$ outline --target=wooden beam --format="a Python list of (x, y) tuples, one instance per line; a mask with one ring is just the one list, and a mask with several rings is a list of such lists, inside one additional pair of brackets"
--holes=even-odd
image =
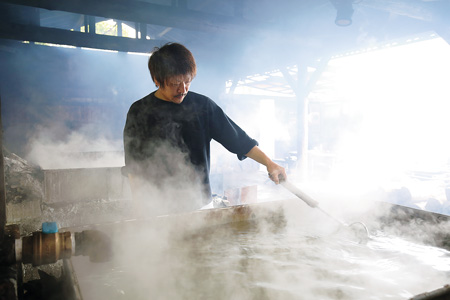
[(298, 95), (300, 90), (299, 83), (295, 81), (295, 80), (290, 74), (287, 68), (286, 67), (282, 67), (281, 69), (280, 67), (280, 71), (287, 82), (296, 95)]
[(83, 47), (107, 50), (112, 50), (126, 52), (136, 52), (147, 53), (151, 52), (154, 47), (163, 45), (166, 42), (159, 40), (135, 39), (123, 37), (101, 35), (60, 29), (10, 23), (0, 23), (0, 38), (7, 39), (26, 41), (57, 44), (79, 47)]
[(249, 21), (242, 18), (202, 12), (188, 9), (182, 5), (178, 6), (162, 5), (133, 0), (124, 1), (124, 0), (50, 0), (0, 0), (0, 2), (52, 10), (62, 11), (101, 17), (147, 24), (153, 24), (196, 31), (211, 32), (233, 32), (242, 34), (246, 31), (253, 31), (268, 25), (261, 22)]
[(5, 227), (7, 222), (6, 207), (6, 196), (5, 177), (4, 167), (3, 144), (3, 130), (1, 114), (1, 94), (0, 96), (0, 245), (2, 244), (5, 234)]

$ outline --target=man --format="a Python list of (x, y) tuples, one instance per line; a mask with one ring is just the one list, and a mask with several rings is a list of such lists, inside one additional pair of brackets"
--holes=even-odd
[(193, 210), (197, 209), (211, 201), (211, 190), (209, 181), (210, 159), (210, 143), (213, 138), (241, 160), (249, 157), (266, 166), (270, 178), (278, 185), (280, 178), (286, 178), (285, 169), (274, 162), (258, 147), (258, 142), (251, 138), (225, 114), (219, 106), (206, 96), (189, 91), (190, 85), (196, 74), (196, 64), (192, 53), (183, 45), (176, 43), (168, 43), (160, 48), (156, 48), (149, 60), (148, 65), (152, 79), (158, 89), (132, 105), (129, 110), (124, 130), (125, 167), (131, 179), (133, 198), (141, 198), (146, 207), (137, 209), (151, 210), (154, 214)]

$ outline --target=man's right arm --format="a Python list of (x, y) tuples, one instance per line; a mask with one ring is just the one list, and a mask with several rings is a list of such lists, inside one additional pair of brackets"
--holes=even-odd
[(271, 160), (258, 146), (254, 146), (246, 155), (248, 157), (252, 159), (265, 166), (266, 166), (268, 173), (269, 178), (277, 184), (281, 183), (280, 182), (280, 179), (286, 180), (287, 178), (286, 172), (284, 168)]

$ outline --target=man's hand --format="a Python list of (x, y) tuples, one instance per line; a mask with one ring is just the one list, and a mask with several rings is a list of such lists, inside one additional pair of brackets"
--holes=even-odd
[(281, 183), (283, 181), (287, 180), (287, 177), (285, 169), (281, 166), (277, 164), (272, 161), (272, 162), (268, 164), (267, 169), (269, 178), (277, 184)]

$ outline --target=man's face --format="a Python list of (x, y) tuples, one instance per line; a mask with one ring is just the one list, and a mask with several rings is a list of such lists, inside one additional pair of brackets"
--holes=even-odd
[(170, 78), (166, 80), (164, 88), (163, 86), (162, 88), (158, 81), (155, 80), (156, 85), (159, 87), (155, 94), (160, 99), (178, 104), (182, 103), (189, 89), (190, 85), (192, 79), (191, 76), (185, 75), (181, 75), (179, 76), (175, 76)]

